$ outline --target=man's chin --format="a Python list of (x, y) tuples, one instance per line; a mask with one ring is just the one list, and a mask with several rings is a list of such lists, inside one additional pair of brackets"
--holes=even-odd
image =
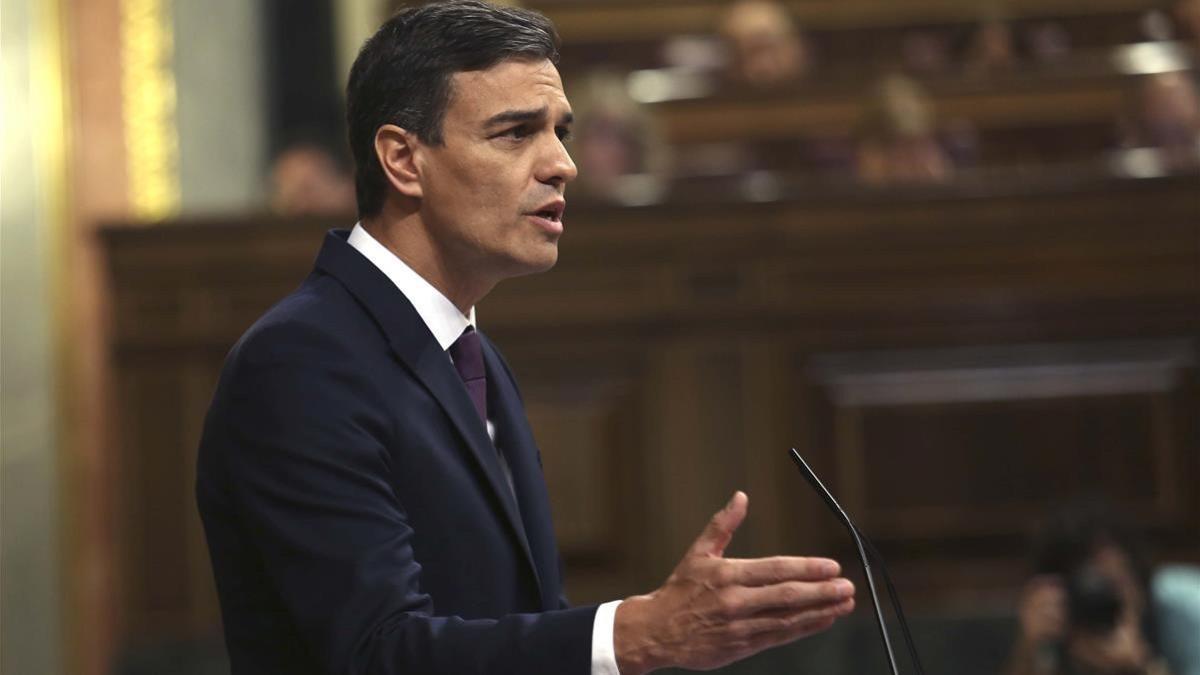
[(533, 274), (542, 273), (550, 270), (556, 265), (558, 258), (557, 246), (551, 253), (538, 260), (530, 264), (529, 268), (526, 274)]
[(558, 249), (556, 243), (543, 244), (535, 254), (513, 261), (506, 276), (511, 277), (527, 276), (548, 271), (554, 267), (558, 259)]

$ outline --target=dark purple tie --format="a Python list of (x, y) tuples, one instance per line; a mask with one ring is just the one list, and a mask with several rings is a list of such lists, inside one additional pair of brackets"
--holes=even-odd
[(448, 351), (480, 417), (486, 427), (487, 415), (487, 389), (485, 368), (479, 334), (469, 325), (463, 333), (450, 347)]

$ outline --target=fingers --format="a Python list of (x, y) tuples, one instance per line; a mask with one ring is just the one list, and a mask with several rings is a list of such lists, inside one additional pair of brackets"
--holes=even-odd
[(822, 558), (780, 556), (761, 559), (726, 559), (722, 557), (733, 535), (746, 516), (748, 500), (745, 494), (737, 491), (723, 509), (715, 515), (661, 588), (647, 595), (627, 599), (618, 610), (614, 625), (614, 648), (623, 672), (640, 673), (667, 666), (706, 670), (740, 659), (772, 646), (820, 632), (855, 608), (853, 583), (837, 576), (842, 570), (836, 561)]
[(760, 652), (769, 648), (789, 643), (799, 639), (804, 638), (829, 629), (836, 621), (836, 616), (818, 618), (808, 622), (803, 622), (778, 630), (762, 632), (754, 635), (749, 639), (747, 653), (751, 654)]
[(731, 540), (734, 533), (743, 521), (747, 513), (748, 497), (744, 492), (737, 491), (726, 505), (712, 517), (702, 533), (695, 541), (689, 550), (689, 555), (720, 557)]
[(731, 569), (728, 573), (731, 583), (744, 586), (765, 586), (793, 581), (822, 581), (834, 578), (841, 572), (840, 565), (834, 560), (823, 558), (795, 557), (778, 556), (769, 558), (753, 559), (726, 559)]
[(731, 628), (736, 633), (749, 638), (765, 634), (788, 635), (816, 624), (826, 624), (831, 625), (838, 619), (851, 613), (855, 607), (855, 601), (852, 597), (819, 605), (807, 607), (801, 611), (790, 610), (782, 611), (769, 611), (739, 620)]
[(724, 591), (723, 604), (729, 618), (759, 615), (765, 612), (782, 612), (792, 614), (814, 607), (824, 607), (837, 604), (853, 598), (855, 591), (854, 586), (848, 579), (837, 579), (832, 581), (818, 582), (790, 582), (768, 586), (728, 588)]
[(739, 624), (736, 631), (741, 637), (732, 639), (732, 647), (737, 653), (735, 659), (740, 659), (767, 649), (795, 641), (829, 629), (839, 617), (846, 615), (853, 609), (853, 601), (849, 600), (844, 603), (820, 612), (808, 612), (801, 615), (763, 619), (754, 624)]

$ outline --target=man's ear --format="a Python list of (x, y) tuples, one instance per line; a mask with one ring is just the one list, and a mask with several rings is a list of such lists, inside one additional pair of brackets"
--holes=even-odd
[(415, 160), (416, 147), (419, 141), (414, 134), (394, 125), (387, 124), (377, 128), (374, 140), (374, 148), (384, 176), (391, 186), (403, 195), (414, 198), (422, 198), (422, 188)]

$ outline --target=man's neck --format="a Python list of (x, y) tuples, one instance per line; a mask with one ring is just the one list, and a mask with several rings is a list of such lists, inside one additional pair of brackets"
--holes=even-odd
[(439, 247), (416, 212), (400, 217), (389, 213), (386, 206), (382, 213), (362, 219), (361, 224), (370, 235), (446, 297), (465, 315), (493, 288), (496, 284), (471, 279), (466, 265), (458, 264)]

